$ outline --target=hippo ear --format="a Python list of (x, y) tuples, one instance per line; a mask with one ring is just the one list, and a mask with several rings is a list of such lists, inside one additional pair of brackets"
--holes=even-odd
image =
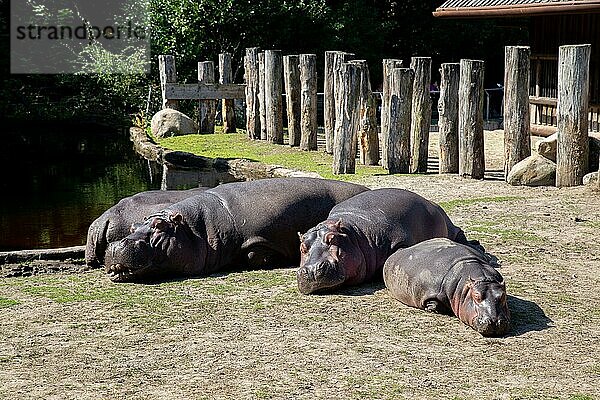
[(300, 242), (303, 242), (303, 234), (299, 232), (297, 232)]
[(335, 230), (339, 231), (341, 227), (342, 223), (342, 219), (340, 218), (334, 225)]
[(337, 233), (335, 232), (329, 232), (324, 236), (323, 241), (326, 245), (330, 245), (335, 244)]
[(472, 288), (476, 282), (475, 280), (470, 277), (472, 276), (469, 276), (467, 282), (466, 286), (469, 288)]
[(171, 213), (169, 216), (169, 220), (173, 223), (177, 225), (181, 225), (184, 223), (184, 219), (182, 215), (179, 213)]
[(160, 231), (166, 231), (170, 226), (168, 222), (162, 218), (158, 217), (156, 217), (152, 220), (151, 227), (156, 229)]

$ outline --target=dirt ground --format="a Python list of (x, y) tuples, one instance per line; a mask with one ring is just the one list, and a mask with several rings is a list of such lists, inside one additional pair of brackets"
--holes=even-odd
[[(433, 174), (414, 176), (379, 176), (360, 181), (372, 187), (398, 187), (410, 189), (444, 206), (453, 221), (500, 259), (507, 286), (513, 326), (508, 337), (487, 340), (455, 319), (410, 308), (391, 298), (381, 282), (326, 295), (301, 296), (296, 287), (294, 269), (239, 272), (151, 285), (112, 284), (101, 271), (43, 274), (25, 278), (4, 278), (0, 282), (0, 398), (13, 399), (331, 399), (600, 399), (600, 193), (583, 187), (561, 189), (512, 187), (497, 179), (501, 174), (502, 133), (497, 131), (486, 133), (487, 180), (477, 181)], [(434, 159), (436, 135), (432, 135), (432, 155)]]

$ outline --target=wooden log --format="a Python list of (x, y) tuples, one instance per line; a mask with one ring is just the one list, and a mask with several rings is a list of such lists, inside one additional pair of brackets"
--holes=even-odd
[(159, 73), (161, 86), (162, 102), (162, 109), (167, 108), (178, 109), (178, 101), (168, 98), (166, 91), (166, 84), (171, 83), (176, 83), (176, 72), (175, 61), (174, 56), (170, 55), (158, 55), (159, 65)]
[(253, 47), (251, 48), (246, 48), (246, 53), (244, 59), (246, 90), (245, 89), (246, 97), (246, 128), (247, 134), (250, 139), (260, 139), (259, 97), (258, 66), (258, 59), (259, 47)]
[(282, 55), (280, 50), (265, 50), (265, 96), (267, 141), (277, 144), (283, 144), (282, 100), (283, 80), (283, 72)]
[(389, 71), (388, 103), (386, 109), (388, 113), (388, 120), (387, 127), (388, 131), (386, 135), (387, 142), (385, 147), (387, 154), (384, 167), (392, 174), (399, 173), (408, 173), (410, 170), (410, 140), (412, 117), (412, 107), (415, 73), (413, 69), (405, 68), (394, 68)]
[(398, 68), (402, 67), (402, 60), (398, 59), (383, 59), (383, 75), (382, 92), (381, 115), (381, 135), (382, 157), (382, 165), (387, 165), (387, 161), (386, 159), (388, 152), (386, 148), (388, 141), (387, 135), (389, 131), (388, 123), (389, 119), (389, 111), (387, 108), (389, 104), (389, 89), (391, 81), (391, 72), (394, 68)]
[(531, 155), (529, 86), (530, 74), (530, 46), (505, 46), (505, 55), (504, 94), (504, 174), (506, 180), (510, 171), (515, 164)]
[[(234, 100), (230, 99), (222, 99), (222, 104), (221, 111), (222, 109), (223, 131), (225, 133), (236, 133), (236, 125), (234, 105)], [(219, 84), (231, 84), (233, 80), (232, 65), (232, 57), (230, 53), (221, 53), (219, 56)]]
[(335, 111), (334, 70), (335, 55), (338, 51), (325, 51), (324, 82), (324, 128), (326, 152), (330, 154), (332, 153), (332, 146), (335, 128)]
[(333, 113), (330, 113), (325, 122), (325, 123), (334, 129), (329, 131), (326, 130), (325, 137), (326, 152), (332, 155), (333, 149), (333, 141), (335, 133), (337, 104), (335, 106), (337, 88), (340, 84), (341, 67), (343, 63), (347, 62), (354, 57), (354, 53), (338, 52), (332, 52), (333, 61), (332, 62), (331, 72), (329, 73), (330, 77), (325, 78), (332, 81), (332, 88), (326, 95), (325, 103), (330, 105), (324, 107), (326, 111), (329, 107), (329, 112), (331, 112), (331, 108), (333, 107)]
[(317, 78), (316, 63), (317, 59), (316, 54), (301, 54), (299, 58), (299, 62), (301, 94), (301, 116), (300, 120), (301, 134), (300, 148), (303, 150), (317, 150)]
[(372, 92), (371, 88), (369, 68), (366, 60), (354, 60), (350, 62), (360, 67), (360, 102), (358, 107), (359, 113), (358, 141), (359, 159), (362, 164), (367, 165), (377, 165), (379, 161), (379, 143), (377, 121), (377, 98)]
[(440, 69), (441, 78), (440, 83), (440, 97), (438, 102), (439, 122), (438, 120), (439, 132), (439, 173), (458, 173), (458, 131), (459, 127), (458, 110), (458, 99), (460, 72), (460, 64), (456, 63), (443, 63)]
[(266, 123), (266, 116), (265, 93), (265, 84), (264, 77), (265, 79), (264, 58), (264, 52), (258, 52), (258, 75), (259, 89), (258, 87), (259, 95), (259, 106), (260, 128), (260, 140), (267, 140)]
[(485, 169), (484, 146), (483, 123), (483, 115), (484, 93), (483, 87), (484, 77), (484, 62), (479, 60), (472, 60), (462, 59), (460, 63), (459, 106), (459, 175), (463, 177), (467, 177), (475, 179), (483, 179)]
[(431, 110), (432, 104), (430, 92), (431, 76), (431, 57), (411, 57), (411, 67), (415, 72), (413, 87), (412, 116), (411, 127), (411, 160), (410, 173), (426, 173), (428, 160), (429, 134), (431, 123)]
[(284, 78), (286, 98), (288, 141), (290, 146), (300, 146), (301, 129), (300, 124), (301, 116), (301, 101), (299, 57), (298, 55), (289, 55), (283, 57), (284, 71)]
[(205, 99), (245, 99), (245, 93), (246, 85), (242, 84), (224, 84), (222, 85), (217, 83), (211, 84), (177, 84), (167, 83), (165, 86), (165, 92), (168, 99), (184, 100)]
[(357, 134), (359, 122), (359, 117), (357, 111), (360, 99), (360, 69), (356, 64), (348, 63), (342, 63), (339, 82), (336, 86), (335, 100), (336, 110), (335, 131), (333, 145), (333, 174), (348, 174), (355, 173), (355, 169)]
[(559, 49), (557, 121), (558, 127), (556, 185), (558, 187), (574, 186), (583, 184), (583, 176), (589, 172), (588, 108), (589, 104), (589, 68), (591, 49), (591, 44), (560, 46)]
[[(200, 100), (199, 102), (198, 125), (200, 134), (214, 134), (215, 128), (215, 123), (217, 107), (217, 100)], [(198, 83), (214, 84), (215, 80), (215, 66), (213, 61), (206, 61), (202, 62), (198, 62)]]

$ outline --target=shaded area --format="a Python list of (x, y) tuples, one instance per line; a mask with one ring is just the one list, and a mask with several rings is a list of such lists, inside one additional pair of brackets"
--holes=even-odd
[(536, 303), (510, 295), (509, 295), (507, 300), (511, 314), (511, 323), (512, 327), (508, 336), (519, 336), (532, 331), (542, 331), (552, 327), (553, 322)]

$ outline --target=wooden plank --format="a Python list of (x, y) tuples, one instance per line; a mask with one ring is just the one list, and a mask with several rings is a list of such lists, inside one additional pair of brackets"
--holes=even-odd
[[(223, 132), (226, 133), (236, 133), (234, 101), (233, 99), (224, 99), (222, 102), (222, 110)], [(219, 56), (219, 84), (231, 84), (233, 80), (232, 63), (232, 57), (230, 53), (221, 53)]]
[(165, 97), (169, 100), (192, 100), (241, 99), (245, 99), (245, 84), (220, 84), (216, 83), (212, 84), (187, 84), (165, 83)]
[(175, 84), (177, 75), (176, 73), (175, 58), (171, 55), (158, 55), (159, 67), (159, 72), (161, 85), (162, 101), (162, 109), (167, 108), (178, 109), (178, 102), (168, 97), (166, 87), (170, 84)]
[(530, 104), (541, 105), (556, 107), (557, 105), (557, 100), (556, 98), (544, 97), (533, 96), (529, 96), (529, 100)]

